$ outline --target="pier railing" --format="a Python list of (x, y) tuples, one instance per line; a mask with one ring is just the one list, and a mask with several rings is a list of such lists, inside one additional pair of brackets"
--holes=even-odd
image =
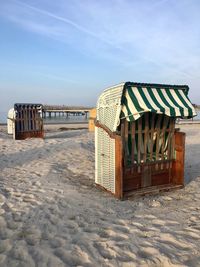
[(85, 116), (87, 119), (89, 111), (93, 108), (92, 107), (76, 106), (68, 106), (62, 105), (64, 106), (54, 105), (43, 105), (43, 111), (42, 109), (43, 117), (43, 118), (47, 118), (47, 117), (51, 118), (52, 116), (56, 117), (57, 115), (60, 116), (64, 116), (68, 117), (70, 115), (81, 116)]

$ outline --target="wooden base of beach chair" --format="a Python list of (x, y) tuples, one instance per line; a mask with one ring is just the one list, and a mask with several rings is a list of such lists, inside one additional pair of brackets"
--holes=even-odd
[(124, 193), (124, 197), (126, 200), (126, 198), (142, 196), (147, 195), (158, 194), (159, 192), (170, 191), (180, 189), (184, 187), (185, 186), (181, 185), (165, 184), (167, 185), (154, 186), (143, 188)]

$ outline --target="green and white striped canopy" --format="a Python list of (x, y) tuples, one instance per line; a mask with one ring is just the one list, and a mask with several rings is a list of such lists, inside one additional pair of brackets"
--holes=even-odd
[(188, 97), (188, 93), (189, 87), (185, 85), (182, 86), (178, 85), (166, 85), (150, 84), (130, 83), (130, 82), (125, 84), (122, 97), (122, 102), (121, 119), (125, 118), (129, 121), (134, 121), (138, 119), (146, 112), (153, 112), (159, 114), (164, 114), (171, 117), (191, 118), (197, 115), (195, 110)]

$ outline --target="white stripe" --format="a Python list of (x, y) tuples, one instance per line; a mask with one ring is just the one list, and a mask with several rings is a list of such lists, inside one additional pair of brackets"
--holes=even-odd
[[(124, 112), (125, 118), (127, 121), (130, 121), (130, 116), (128, 115), (128, 111), (125, 105), (123, 105), (122, 110), (123, 114)], [(139, 114), (132, 114), (131, 112), (132, 117), (133, 115), (134, 120), (136, 120), (140, 118), (142, 116), (138, 113)]]
[(161, 106), (165, 109), (165, 113), (166, 115), (171, 116), (170, 113), (170, 108), (167, 106), (165, 104), (160, 97), (157, 91), (157, 89), (153, 88), (152, 89), (153, 93), (155, 97), (159, 103), (160, 105), (161, 103)]
[(193, 106), (189, 100), (187, 98), (182, 90), (179, 90), (179, 92), (185, 101), (192, 110), (192, 113), (194, 113), (194, 115), (197, 115), (195, 110)]
[(143, 111), (147, 111), (145, 112), (150, 111), (151, 111), (146, 105), (142, 97), (139, 92), (137, 87), (133, 87), (132, 89), (133, 93), (136, 97), (139, 103), (141, 108), (145, 110)]
[(134, 104), (128, 93), (128, 90), (126, 90), (126, 94), (125, 94), (127, 101), (127, 103), (132, 115), (133, 115), (134, 119), (135, 120), (136, 120), (140, 117), (139, 113)]
[(134, 120), (136, 120), (140, 118), (142, 116), (139, 114), (135, 115), (134, 116)]
[(134, 114), (134, 115), (138, 113), (138, 111), (135, 106), (131, 98), (128, 93), (128, 89), (126, 92), (126, 97), (128, 106), (132, 114)]
[(163, 94), (166, 100), (169, 104), (171, 106), (175, 109), (175, 114), (176, 112), (177, 116), (181, 116), (180, 108), (173, 103), (167, 94), (165, 89), (161, 89), (161, 91)]
[(159, 111), (156, 113), (162, 113), (157, 105), (156, 105), (148, 92), (147, 88), (142, 88), (143, 91), (146, 97), (150, 104), (153, 108), (154, 110)]
[(123, 114), (124, 112), (125, 118), (128, 117), (128, 113), (127, 109), (125, 105), (123, 105), (122, 110)]
[(175, 92), (175, 90), (174, 89), (170, 89), (171, 94), (172, 96), (179, 105), (179, 106), (183, 107), (184, 111), (184, 116), (187, 117), (188, 115), (188, 110), (179, 98)]

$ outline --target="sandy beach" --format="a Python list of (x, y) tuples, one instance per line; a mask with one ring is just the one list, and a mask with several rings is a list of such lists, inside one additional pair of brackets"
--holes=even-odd
[[(95, 162), (94, 155), (94, 133), (90, 133), (81, 125), (68, 126), (68, 131), (65, 125), (45, 125), (46, 134), (45, 139), (29, 139), (22, 141), (16, 141), (6, 134), (6, 126), (0, 126), (0, 148), (1, 152), (0, 167), (0, 267), (47, 267), (82, 266), (90, 267), (99, 266), (107, 267), (162, 266), (181, 266), (196, 267), (200, 265), (200, 130), (200, 124), (178, 126), (186, 133), (185, 188), (180, 190), (120, 201), (97, 188), (94, 183)], [(73, 127), (79, 128), (74, 131)]]

